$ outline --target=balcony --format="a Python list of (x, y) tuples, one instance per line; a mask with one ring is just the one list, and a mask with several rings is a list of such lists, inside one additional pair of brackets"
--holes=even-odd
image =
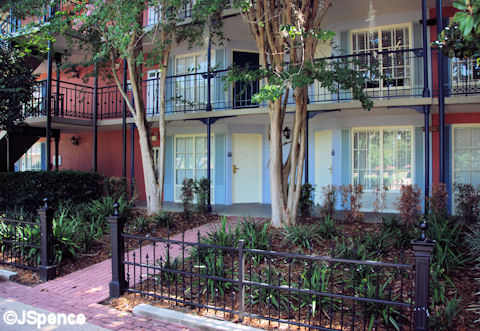
[[(206, 112), (209, 92), (212, 111), (218, 111), (262, 107), (267, 106), (252, 102), (252, 96), (259, 91), (262, 82), (239, 82), (227, 87), (225, 79), (230, 69), (211, 71), (210, 91), (208, 87), (208, 72), (194, 72), (186, 74), (167, 76), (165, 91), (166, 114)], [(388, 51), (376, 53), (364, 53), (326, 58), (327, 63), (332, 64), (337, 61), (352, 60), (356, 63), (375, 65), (377, 69), (377, 75), (360, 68), (364, 75), (370, 75), (371, 80), (365, 87), (372, 100), (389, 100), (403, 98), (421, 98), (423, 90), (423, 53), (421, 49)], [(93, 120), (93, 110), (94, 90), (92, 86), (77, 84), (61, 81), (57, 87), (57, 81), (52, 81), (51, 115), (58, 117)], [(450, 82), (447, 88), (448, 95), (471, 95), (480, 93), (479, 69), (473, 60), (452, 60), (450, 68)], [(98, 119), (113, 119), (122, 117), (124, 101), (116, 85), (98, 87)], [(333, 91), (328, 90), (315, 82), (309, 88), (309, 104), (318, 104), (346, 103), (354, 101), (352, 92), (339, 87)], [(159, 114), (160, 105), (159, 80), (155, 74), (142, 82), (142, 87), (147, 115), (154, 116)], [(36, 91), (34, 101), (40, 115), (45, 115), (45, 101), (46, 81), (41, 81)], [(132, 92), (127, 88), (127, 93), (132, 101)], [(291, 96), (287, 104), (294, 104), (294, 100)]]

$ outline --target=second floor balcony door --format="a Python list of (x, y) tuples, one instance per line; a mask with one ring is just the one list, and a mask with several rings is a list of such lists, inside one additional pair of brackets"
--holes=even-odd
[[(259, 81), (251, 82), (246, 82), (238, 81), (234, 83), (233, 92), (234, 99), (233, 100), (233, 108), (257, 107), (258, 104), (252, 102), (252, 98), (254, 94), (258, 93), (259, 87)], [(233, 61), (235, 65), (243, 68), (248, 66), (251, 69), (258, 68), (259, 64), (259, 53), (250, 52), (234, 51), (233, 54)]]

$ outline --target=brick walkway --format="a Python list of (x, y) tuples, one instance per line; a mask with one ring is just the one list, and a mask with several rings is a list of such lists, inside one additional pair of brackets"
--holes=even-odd
[[(12, 298), (17, 301), (54, 312), (65, 313), (82, 313), (86, 315), (88, 323), (114, 330), (150, 329), (161, 330), (188, 330), (180, 326), (165, 322), (154, 320), (115, 310), (99, 304), (101, 302), (109, 298), (109, 283), (111, 279), (111, 260), (107, 260), (81, 270), (34, 287), (30, 287), (11, 282), (5, 283), (0, 282), (0, 297)], [(198, 233), (203, 234), (207, 233), (212, 225), (208, 224), (186, 231), (184, 240), (196, 242)], [(147, 254), (153, 257), (153, 246), (149, 245), (128, 253), (128, 258), (132, 261), (134, 251), (138, 261), (140, 250), (143, 261)], [(155, 254), (158, 258), (165, 255), (166, 249), (163, 245), (156, 245)], [(170, 253), (173, 257), (180, 252), (179, 247), (177, 246), (170, 249)], [(229, 223), (232, 227), (236, 225), (238, 217), (229, 217)], [(178, 234), (170, 238), (173, 240), (182, 240), (182, 235)]]

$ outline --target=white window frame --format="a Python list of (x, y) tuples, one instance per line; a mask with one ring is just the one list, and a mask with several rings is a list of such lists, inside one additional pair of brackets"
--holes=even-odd
[[(452, 125), (452, 142), (451, 151), (452, 173), (452, 192), (455, 192), (455, 183), (456, 185), (455, 178), (456, 167), (455, 162), (455, 129), (458, 128), (480, 128), (480, 123), (470, 123), (468, 124), (456, 124)], [(469, 145), (469, 150), (471, 154), (472, 147), (470, 143)], [(469, 172), (470, 176), (470, 183), (471, 181), (471, 168), (470, 168), (468, 172)], [(469, 166), (471, 167), (471, 164)]]
[[(40, 142), (36, 142), (38, 143), (33, 144), (22, 156), (18, 161), (18, 170), (21, 171), (41, 171), (42, 169), (42, 143)], [(37, 167), (33, 167), (33, 158), (34, 156), (38, 158), (39, 162), (36, 163)]]
[[(176, 197), (181, 195), (181, 191), (182, 185), (176, 183), (177, 173), (176, 161), (177, 147), (177, 138), (193, 138), (194, 144), (193, 148), (194, 154), (196, 154), (195, 149), (195, 138), (200, 137), (206, 137), (206, 134), (181, 134), (177, 135), (174, 135), (173, 157), (174, 167), (174, 177), (173, 181), (174, 189), (174, 202), (181, 202), (181, 200)], [(215, 166), (214, 168), (215, 160), (215, 155), (214, 151), (211, 151), (211, 187), (210, 191), (211, 193), (211, 198), (212, 204), (214, 204), (215, 190), (215, 180), (214, 182), (215, 174)], [(211, 146), (215, 146), (215, 135), (211, 133)], [(193, 169), (194, 173), (194, 178), (197, 179), (195, 171), (198, 168), (194, 167)], [(204, 153), (208, 153), (207, 149)], [(196, 162), (194, 156), (194, 164)], [(158, 158), (158, 152), (157, 155)], [(208, 160), (208, 154), (207, 157)]]
[[(388, 25), (376, 26), (372, 28), (368, 28), (354, 29), (350, 31), (349, 36), (349, 46), (352, 54), (354, 54), (353, 47), (353, 35), (359, 33), (378, 32), (379, 34), (378, 36), (379, 40), (377, 52), (388, 51), (383, 49), (382, 48), (382, 42), (381, 31), (386, 29), (407, 28), (408, 32), (409, 43), (402, 49), (412, 49), (413, 41), (413, 26), (411, 22), (404, 23), (394, 24)], [(372, 91), (377, 90), (381, 91), (403, 89), (408, 89), (412, 88), (414, 79), (413, 75), (414, 73), (412, 60), (410, 58), (408, 66), (410, 74), (409, 75), (409, 85), (405, 84), (401, 86), (384, 86), (384, 79), (378, 79), (379, 85), (380, 86), (376, 87), (366, 88)], [(378, 60), (380, 64), (379, 71), (381, 75), (383, 71), (382, 66), (383, 61), (380, 57)], [(396, 50), (391, 47), (387, 50)], [(404, 67), (408, 67), (405, 64)]]
[[(411, 134), (411, 162), (412, 166), (411, 171), (412, 184), (414, 184), (415, 172), (415, 166), (416, 162), (415, 157), (415, 130), (414, 126), (374, 126), (370, 127), (355, 127), (351, 128), (350, 147), (351, 151), (350, 155), (351, 159), (351, 170), (350, 174), (351, 176), (351, 184), (355, 186), (354, 179), (354, 136), (355, 132), (368, 130), (375, 131), (380, 131), (382, 134), (384, 130), (399, 129), (409, 129)], [(384, 152), (383, 143), (383, 134), (380, 137), (380, 152), (381, 150), (380, 167), (382, 172), (384, 168), (383, 165), (383, 150)], [(384, 187), (383, 186), (383, 173), (381, 173), (380, 180), (380, 188)], [(366, 192), (375, 192), (377, 189), (366, 189), (364, 186), (363, 191)], [(399, 193), (400, 190), (389, 189), (388, 192), (391, 193)]]
[[(184, 58), (193, 57), (195, 61), (194, 67), (197, 69), (198, 65), (196, 61), (197, 56), (202, 55), (206, 56), (205, 57), (207, 61), (209, 55), (204, 52), (197, 52), (191, 53), (178, 55), (174, 57), (174, 64), (173, 62), (174, 68), (175, 76), (182, 75), (191, 74), (189, 73), (178, 73), (177, 66), (177, 60)], [(178, 77), (176, 77), (173, 83), (174, 84), (173, 88), (175, 101), (174, 100), (175, 108), (185, 107), (185, 104), (176, 99), (177, 85), (176, 87)], [(197, 101), (197, 96), (195, 96), (193, 110), (202, 109), (203, 102)], [(210, 96), (213, 103), (214, 101), (215, 81), (213, 78), (211, 81), (211, 87)], [(215, 64), (215, 53), (212, 49), (211, 54), (211, 62)], [(197, 91), (197, 83), (195, 83), (193, 89), (195, 94)], [(205, 107), (207, 102), (207, 90), (205, 96)], [(197, 80), (198, 74), (196, 75), (192, 75), (189, 77), (195, 77)], [(207, 80), (202, 77), (205, 81), (205, 85), (207, 85)], [(195, 72), (190, 73), (194, 74)], [(207, 89), (205, 86), (205, 90)]]

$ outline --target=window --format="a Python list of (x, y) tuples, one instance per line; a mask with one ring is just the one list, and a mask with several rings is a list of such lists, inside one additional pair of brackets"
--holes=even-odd
[[(176, 107), (179, 108), (183, 107), (194, 110), (199, 109), (204, 109), (207, 102), (207, 80), (202, 73), (206, 73), (208, 69), (207, 58), (206, 54), (198, 54), (194, 55), (177, 57), (175, 61), (175, 71), (176, 75), (175, 82), (175, 99)], [(214, 89), (212, 86), (211, 90), (213, 93)]]
[(480, 185), (480, 126), (468, 127), (461, 126), (459, 127), (454, 127), (454, 141), (453, 145), (454, 171), (454, 184), (463, 184)]
[(480, 66), (476, 64), (476, 59), (472, 58), (464, 59), (452, 58), (450, 62), (451, 63), (452, 83), (453, 93), (466, 93), (465, 88), (472, 88), (472, 85), (479, 86), (480, 84)]
[[(183, 179), (188, 178), (199, 179), (207, 177), (207, 146), (206, 135), (191, 135), (187, 136), (175, 136), (175, 143), (175, 200), (179, 202)], [(214, 164), (214, 154), (212, 150), (211, 157), (211, 170), (212, 188), (211, 192), (213, 192)], [(214, 146), (214, 139), (212, 135), (211, 140), (211, 146)]]
[(42, 154), (41, 149), (42, 143), (36, 143), (17, 161), (18, 171), (38, 171), (42, 170)]
[(383, 27), (378, 27), (371, 29), (352, 32), (352, 48), (353, 54), (357, 54), (375, 52), (386, 52), (375, 56), (359, 56), (357, 60), (368, 66), (377, 66), (379, 71), (384, 78), (375, 79), (371, 73), (367, 73), (365, 68), (365, 75), (369, 75), (375, 80), (368, 84), (367, 88), (374, 88), (387, 89), (398, 87), (405, 87), (411, 85), (411, 68), (410, 59), (407, 52), (401, 52), (410, 48), (410, 30), (409, 26), (401, 25), (403, 26)]
[(353, 130), (353, 185), (361, 184), (367, 190), (373, 190), (380, 187), (387, 187), (389, 191), (399, 191), (402, 185), (412, 184), (412, 180), (413, 176), (412, 171), (412, 129), (408, 128), (389, 128), (383, 129), (370, 128), (366, 129), (357, 129)]
[[(147, 25), (145, 26), (150, 26), (158, 23), (161, 19), (162, 12), (161, 11), (161, 6), (159, 5), (157, 6), (152, 6), (148, 8), (148, 16)], [(191, 0), (191, 1), (186, 2), (183, 7), (178, 10), (177, 14), (179, 18), (184, 18), (191, 17), (192, 15), (192, 10), (194, 3), (195, 5), (195, 0)]]

